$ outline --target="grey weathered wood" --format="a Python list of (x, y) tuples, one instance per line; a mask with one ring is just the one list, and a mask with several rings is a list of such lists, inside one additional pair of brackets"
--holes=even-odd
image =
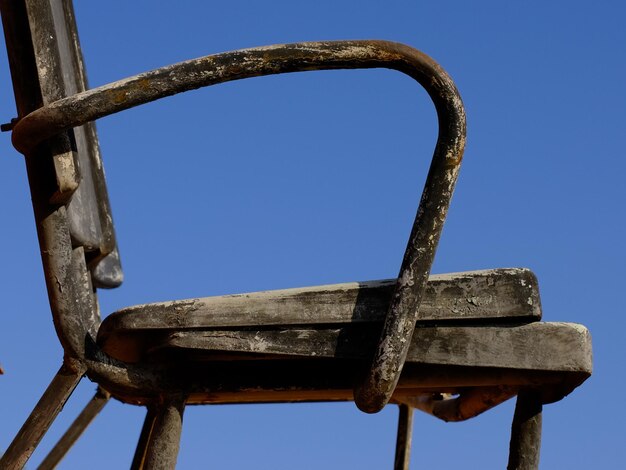
[(117, 246), (111, 252), (102, 257), (99, 257), (93, 260), (89, 264), (90, 270), (95, 287), (107, 289), (117, 287), (122, 284), (124, 277), (121, 265), (119, 252)]
[[(133, 347), (131, 333), (140, 334), (160, 330), (175, 330), (234, 327), (309, 325), (321, 324), (325, 325), (380, 321), (384, 319), (396, 280), (384, 280), (262, 292), (149, 304), (124, 309), (107, 317), (100, 328), (99, 341), (109, 353), (115, 356), (118, 346), (127, 350)], [(420, 308), (422, 317), (431, 321), (458, 321), (505, 322), (538, 321), (542, 315), (536, 278), (528, 269), (498, 269), (431, 276)], [(138, 342), (143, 342), (143, 338), (136, 338)]]
[(12, 442), (0, 459), (0, 467), (4, 470), (22, 469), (71, 394), (83, 375), (84, 370), (75, 370), (68, 367), (64, 364), (55, 376)]
[[(81, 171), (81, 180), (78, 188), (68, 204), (68, 215), (73, 236), (80, 239), (80, 243), (90, 255), (90, 267), (94, 285), (100, 288), (111, 288), (119, 286), (124, 280), (116, 240), (108, 194), (95, 124), (90, 122), (74, 129), (75, 142)], [(72, 0), (63, 0), (63, 17), (60, 13), (55, 16), (55, 22), (67, 33), (67, 41), (61, 41), (61, 57), (65, 78), (65, 91), (68, 96), (88, 89), (88, 82), (77, 30)]]
[[(185, 364), (185, 372), (190, 378), (185, 387), (190, 393), (189, 403), (209, 403), (353, 400), (351, 387), (369, 347), (376, 342), (376, 331), (358, 326), (333, 330), (297, 329), (280, 330), (179, 332), (171, 334), (151, 350), (154, 360), (176, 361)], [(587, 330), (581, 325), (538, 322), (520, 326), (484, 327), (417, 327), (404, 371), (393, 396), (399, 401), (428, 392), (443, 392), (458, 393), (474, 387), (495, 387), (501, 391), (496, 398), (504, 400), (525, 386), (540, 386), (544, 404), (559, 400), (576, 388), (591, 374), (591, 341)], [(479, 397), (462, 396), (460, 401), (446, 409), (438, 409), (439, 418), (449, 420), (467, 419), (473, 411), (481, 412), (488, 408), (494, 397), (490, 392)]]
[[(540, 371), (591, 372), (591, 342), (588, 330), (581, 325), (568, 323), (549, 323), (537, 322), (524, 325), (500, 327), (452, 326), (420, 327), (416, 328), (406, 362), (424, 364), (475, 367), (489, 367)], [(369, 350), (376, 340), (376, 329), (353, 327), (330, 329), (241, 330), (189, 331), (171, 333), (159, 346), (163, 348), (204, 352), (208, 351), (254, 353), (299, 357), (358, 359), (367, 357)]]
[(396, 448), (394, 462), (394, 470), (409, 470), (412, 439), (413, 421), (413, 410), (409, 405), (400, 404), (399, 408), (398, 425), (396, 443)]
[(99, 388), (96, 393), (72, 424), (38, 467), (38, 470), (51, 470), (55, 468), (103, 408), (109, 402), (110, 396), (105, 390)]
[(535, 390), (522, 390), (518, 395), (512, 427), (509, 458), (507, 470), (537, 470), (539, 466), (541, 439), (542, 417), (542, 403), (540, 393)]

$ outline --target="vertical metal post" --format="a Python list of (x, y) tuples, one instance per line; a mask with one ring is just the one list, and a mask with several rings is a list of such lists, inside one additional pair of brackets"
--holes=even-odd
[(399, 409), (398, 428), (397, 433), (396, 448), (394, 464), (394, 470), (409, 470), (410, 456), (412, 437), (413, 421), (413, 408), (404, 404), (400, 404)]
[(532, 390), (522, 390), (518, 394), (512, 426), (509, 457), (507, 470), (537, 470), (539, 466), (541, 439), (542, 413), (542, 404), (539, 392)]
[(156, 416), (156, 408), (153, 406), (148, 406), (146, 416), (141, 431), (133, 459), (130, 469), (133, 470), (141, 470), (143, 467), (148, 444), (150, 439)]
[(160, 404), (156, 410), (156, 414), (150, 435), (142, 468), (145, 470), (171, 470), (175, 469), (177, 457), (179, 449), (182, 426), (183, 415), (185, 403), (185, 397), (167, 397), (164, 403)]
[(57, 373), (14, 439), (0, 460), (0, 468), (7, 470), (20, 469), (24, 466), (73, 391), (84, 374), (84, 370), (72, 370), (64, 364)]

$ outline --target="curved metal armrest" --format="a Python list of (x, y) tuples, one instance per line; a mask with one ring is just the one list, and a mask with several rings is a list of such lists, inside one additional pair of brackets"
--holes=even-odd
[(419, 313), (418, 308), (428, 277), (457, 176), (465, 144), (465, 115), (461, 100), (452, 81), (442, 68), (426, 55), (405, 45), (383, 41), (339, 41), (289, 44), (247, 49), (208, 56), (164, 67), (71, 96), (42, 107), (21, 119), (14, 128), (12, 138), (15, 149), (27, 154), (43, 141), (65, 130), (108, 115), (181, 92), (230, 81), (258, 76), (313, 70), (371, 68), (395, 69), (412, 77), (426, 89), (436, 108), (439, 125), (439, 135), (425, 186), (379, 343), (365, 378), (355, 389), (355, 400), (360, 409), (367, 412), (377, 412), (389, 401), (400, 375)]

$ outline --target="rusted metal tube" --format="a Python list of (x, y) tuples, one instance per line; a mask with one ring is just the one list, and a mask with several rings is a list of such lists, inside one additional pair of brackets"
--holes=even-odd
[(8, 448), (0, 459), (0, 468), (4, 470), (14, 470), (23, 468), (26, 463), (71, 394), (82, 377), (84, 370), (64, 364), (57, 373)]
[(156, 417), (156, 408), (153, 406), (148, 406), (146, 416), (143, 424), (134, 455), (130, 468), (132, 470), (141, 470), (143, 467), (147, 448), (155, 421)]
[(176, 397), (167, 397), (163, 404), (157, 407), (156, 414), (141, 468), (145, 470), (172, 470), (176, 467), (176, 462), (179, 449), (185, 401), (183, 397), (178, 396)]
[[(421, 83), (438, 104), (451, 109), (441, 110), (450, 114), (441, 117), (450, 124), (451, 133), (461, 141), (456, 144), (462, 147), (464, 136), (464, 112), (454, 85), (445, 72), (428, 56), (406, 45), (385, 41), (336, 41), (300, 43), (260, 47), (222, 53), (203, 57), (167, 66), (88, 90), (54, 102), (38, 109), (21, 119), (13, 128), (13, 144), (18, 151), (25, 153), (42, 141), (63, 131), (112, 114), (171, 95), (220, 83), (259, 76), (314, 70), (372, 68), (387, 68), (399, 70), (411, 76)], [(457, 160), (458, 155), (449, 157)]]
[(20, 152), (27, 153), (44, 140), (72, 127), (170, 95), (219, 83), (258, 76), (312, 70), (332, 69), (385, 68), (398, 70), (412, 77), (426, 89), (436, 108), (439, 122), (439, 136), (424, 190), (400, 271), (395, 292), (371, 366), (362, 382), (355, 388), (355, 402), (365, 412), (377, 412), (388, 402), (399, 379), (419, 312), (418, 308), (427, 280), (458, 173), (465, 143), (465, 115), (461, 100), (451, 79), (434, 61), (424, 54), (405, 45), (383, 41), (339, 41), (332, 42), (302, 43), (255, 48), (208, 56), (164, 67), (68, 97), (42, 107), (26, 116), (17, 123), (13, 132), (13, 144)]
[(536, 390), (522, 390), (518, 395), (515, 410), (511, 433), (509, 457), (507, 468), (509, 470), (537, 470), (539, 466), (542, 424), (542, 408), (541, 393)]
[(399, 410), (398, 425), (396, 443), (396, 448), (394, 462), (394, 470), (409, 470), (412, 439), (413, 421), (413, 410), (410, 406), (403, 404), (399, 404)]
[(110, 397), (109, 393), (99, 387), (96, 393), (72, 424), (38, 467), (38, 470), (50, 470), (54, 469), (80, 437), (86, 429), (109, 401)]

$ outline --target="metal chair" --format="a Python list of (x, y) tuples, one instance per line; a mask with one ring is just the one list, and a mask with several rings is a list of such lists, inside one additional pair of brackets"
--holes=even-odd
[[(355, 400), (361, 411), (377, 412), (391, 401), (400, 407), (395, 469), (408, 468), (413, 407), (450, 422), (471, 418), (517, 394), (518, 398), (513, 424), (509, 469), (538, 468), (542, 404), (560, 400), (591, 374), (591, 342), (587, 330), (580, 325), (540, 322), (541, 310), (536, 279), (528, 269), (503, 269), (430, 276), (430, 269), (458, 172), (465, 142), (465, 115), (460, 97), (451, 79), (431, 58), (407, 46), (383, 41), (343, 41), (277, 45), (217, 54), (164, 67), (94, 89), (88, 89), (71, 0), (1, 0), (0, 4), (19, 117), (2, 128), (13, 132), (12, 143), (25, 156), (53, 321), (65, 353), (62, 367), (0, 461), (0, 467), (21, 469), (84, 374), (99, 385), (98, 392), (41, 466), (53, 468), (110, 397), (148, 408), (132, 468), (174, 468), (185, 404)], [(397, 70), (415, 79), (430, 95), (439, 119), (439, 136), (418, 211), (397, 279), (147, 304), (119, 310), (101, 322), (95, 289), (116, 287), (123, 281), (95, 128), (96, 119), (176, 93), (233, 80), (298, 71), (383, 67)]]

